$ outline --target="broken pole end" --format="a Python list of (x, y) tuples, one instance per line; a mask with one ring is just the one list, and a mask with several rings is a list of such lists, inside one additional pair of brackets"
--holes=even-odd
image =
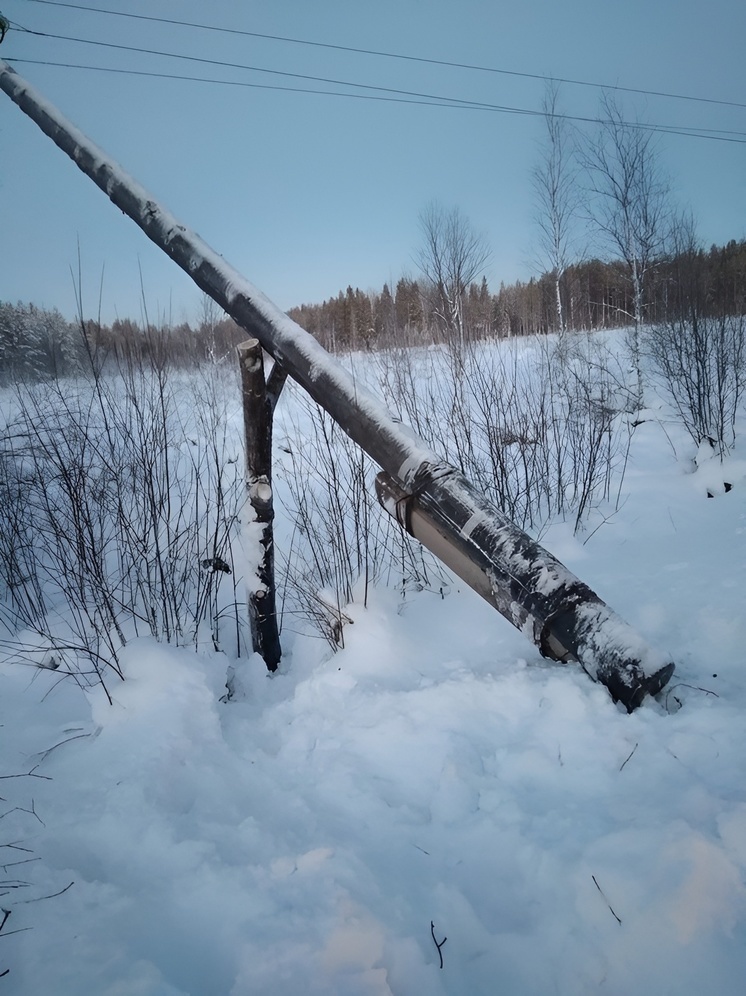
[(531, 640), (545, 657), (562, 662), (577, 662), (592, 679), (605, 685), (612, 697), (632, 713), (648, 695), (657, 695), (673, 674), (674, 665), (658, 655), (584, 583), (473, 489), (455, 469), (446, 474), (442, 465), (432, 469), (424, 464), (414, 475), (415, 485), (410, 494), (385, 472), (376, 476), (376, 489), (380, 502), (408, 533), (415, 537)]

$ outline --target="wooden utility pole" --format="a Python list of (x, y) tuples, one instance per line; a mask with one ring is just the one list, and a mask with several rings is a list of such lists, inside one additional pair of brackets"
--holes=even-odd
[(386, 473), (401, 497), (389, 499), (389, 506), (413, 509), (414, 501), (434, 521), (438, 549), (453, 548), (460, 556), (481, 565), (481, 571), (489, 580), (491, 602), (548, 656), (576, 659), (593, 679), (605, 684), (615, 699), (632, 712), (648, 694), (656, 694), (673, 673), (673, 665), (654, 651), (593, 592), (482, 497), (465, 478), (416, 439), (411, 430), (394, 421), (377, 398), (361, 386), (315, 339), (290, 319), (194, 233), (185, 227), (6, 63), (0, 60), (0, 87), (106, 194), (125, 213), (249, 334), (259, 340), (264, 348)]

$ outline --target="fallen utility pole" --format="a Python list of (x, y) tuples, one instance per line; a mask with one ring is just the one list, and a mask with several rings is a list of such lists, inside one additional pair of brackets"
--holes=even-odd
[(290, 319), (194, 233), (185, 227), (6, 63), (0, 60), (0, 87), (106, 194), (124, 212), (250, 335), (258, 339), (264, 348), (384, 471), (390, 486), (383, 502), (417, 535), (427, 533), (441, 556), (466, 578), (546, 655), (554, 659), (577, 660), (592, 678), (605, 684), (614, 698), (632, 712), (648, 694), (656, 694), (673, 674), (673, 665), (654, 651), (589, 588), (485, 500), (459, 472), (443, 462), (402, 425), (394, 421), (377, 398), (360, 385), (313, 337)]

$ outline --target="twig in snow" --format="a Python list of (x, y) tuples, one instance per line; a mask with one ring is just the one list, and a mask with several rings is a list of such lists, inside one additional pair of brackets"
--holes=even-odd
[(609, 524), (617, 513), (626, 503), (626, 499), (610, 514), (606, 516), (600, 513), (601, 515), (601, 521), (589, 534), (583, 541), (583, 546), (587, 545), (599, 529), (605, 524)]
[(596, 879), (595, 875), (592, 875), (592, 878), (599, 892), (602, 896), (606, 902), (608, 907), (612, 914), (621, 926), (622, 921), (611, 906), (608, 900)]
[(440, 962), (440, 969), (443, 969), (444, 965), (442, 953), (442, 946), (447, 942), (447, 937), (444, 937), (442, 941), (440, 942), (437, 941), (435, 935), (435, 930), (433, 921), (431, 921), (431, 935), (435, 945), (438, 951)]
[(27, 863), (31, 863), (42, 860), (37, 857), (36, 858), (26, 859), (0, 864), (0, 869), (5, 875), (8, 868)]
[(4, 881), (0, 887), (2, 889), (0, 896), (4, 896), (9, 895), (12, 890), (27, 888), (30, 888), (30, 883), (19, 880), (15, 881)]
[(41, 752), (39, 752), (35, 755), (43, 761), (57, 748), (67, 743), (80, 739), (88, 738), (92, 734), (88, 733), (82, 733), (68, 738)]
[(680, 687), (678, 686), (694, 689), (716, 697), (719, 697), (718, 693), (700, 686), (695, 686), (684, 682), (680, 682), (673, 687)]
[(16, 905), (31, 903), (57, 897), (63, 894), (67, 891), (74, 885), (74, 881), (71, 881), (67, 886), (55, 893), (26, 900), (22, 900)]
[(0, 814), (0, 820), (15, 812), (23, 812), (34, 816), (42, 826), (46, 826), (44, 823), (36, 812), (34, 801), (32, 800), (30, 809), (18, 806), (15, 807), (9, 810), (4, 813)]
[(23, 847), (17, 842), (10, 843), (1, 844), (0, 847), (6, 847), (10, 849), (18, 850), (30, 853), (32, 853), (30, 848)]
[[(665, 700), (666, 709), (670, 712), (669, 705), (669, 699), (676, 688), (681, 687), (693, 689), (715, 697), (719, 697), (718, 693), (706, 688), (682, 682), (678, 682), (678, 683), (667, 689)], [(678, 705), (679, 710), (683, 705), (682, 700), (677, 696), (673, 694), (673, 699)]]
[(639, 742), (637, 742), (630, 753), (620, 767), (619, 771), (621, 772), (633, 755), (639, 745)]
[(54, 780), (49, 776), (35, 774), (38, 763), (27, 773), (0, 776), (0, 780), (5, 780), (24, 777), (31, 777), (46, 780)]

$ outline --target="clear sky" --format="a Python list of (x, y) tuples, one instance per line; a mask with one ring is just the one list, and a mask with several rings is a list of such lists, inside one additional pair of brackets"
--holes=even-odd
[[(170, 209), (283, 308), (323, 300), (350, 285), (372, 290), (414, 271), (418, 213), (432, 200), (460, 208), (492, 245), (493, 257), (486, 274), (492, 288), (535, 273), (535, 210), (530, 178), (543, 135), (540, 116), (215, 84), (33, 64), (32, 60), (201, 77), (268, 86), (353, 92), (392, 98), (403, 95), (299, 78), (312, 77), (536, 111), (545, 85), (540, 79), (385, 57), (114, 15), (113, 11), (501, 70), (731, 102), (741, 106), (630, 93), (618, 94), (629, 117), (674, 127), (716, 129), (740, 133), (740, 144), (667, 134), (659, 136), (661, 163), (670, 174), (675, 201), (692, 207), (704, 244), (746, 238), (746, 4), (741, 0), (586, 0), (503, 2), (480, 0), (212, 0), (208, 3), (191, 0), (82, 0), (108, 14), (38, 0), (0, 0), (0, 10), (12, 24), (0, 54)], [(142, 291), (150, 314), (176, 321), (197, 316), (201, 294), (159, 250), (0, 92), (0, 300), (22, 300), (75, 315), (73, 278), (80, 246), (85, 314), (95, 317), (103, 273), (103, 318), (140, 317)], [(559, 102), (569, 115), (595, 116), (600, 89), (563, 83)], [(23, 33), (15, 25), (32, 31), (255, 67), (240, 69)]]

